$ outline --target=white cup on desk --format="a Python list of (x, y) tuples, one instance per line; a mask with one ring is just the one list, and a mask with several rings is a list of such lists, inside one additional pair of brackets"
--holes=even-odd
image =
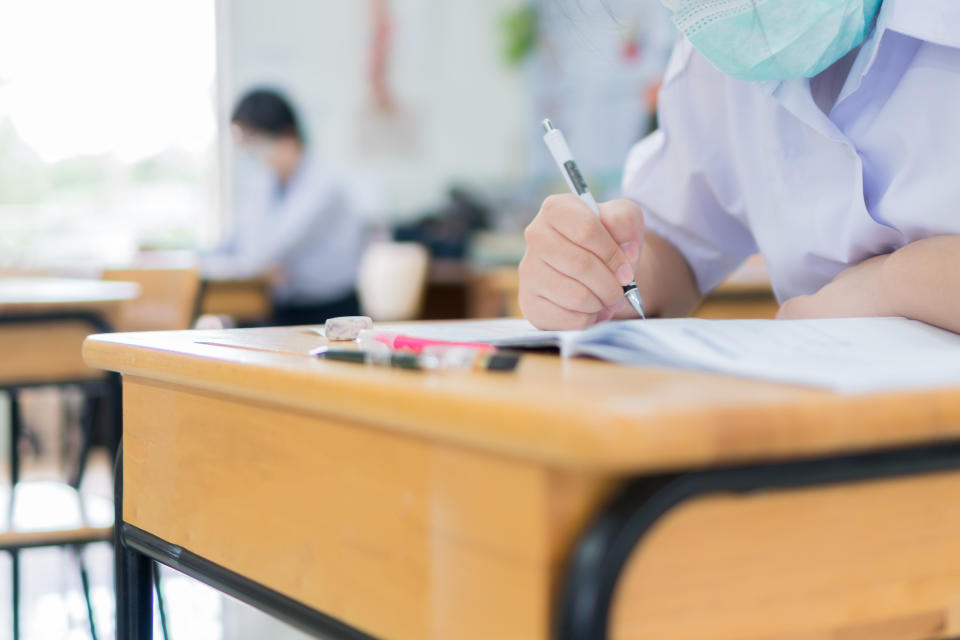
[(395, 321), (416, 319), (420, 314), (429, 269), (429, 252), (422, 244), (408, 242), (377, 242), (368, 246), (361, 260), (358, 276), (358, 293), (363, 313), (378, 321)]

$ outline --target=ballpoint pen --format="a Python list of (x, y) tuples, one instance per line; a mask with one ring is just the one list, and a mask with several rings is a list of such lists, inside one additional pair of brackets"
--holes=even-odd
[[(599, 208), (576, 164), (568, 145), (561, 131), (555, 128), (549, 119), (544, 119), (542, 123), (545, 131), (544, 140), (550, 152), (561, 171), (571, 191), (585, 203), (595, 215), (600, 216)], [(642, 300), (635, 281), (623, 286), (624, 296), (632, 307), (641, 318), (645, 318), (642, 304)]]
[(480, 351), (474, 348), (448, 347), (435, 345), (426, 347), (421, 353), (390, 349), (378, 342), (379, 349), (339, 349), (328, 346), (323, 346), (310, 351), (310, 355), (329, 360), (374, 366), (423, 371), (440, 371), (463, 370), (508, 372), (516, 369), (521, 355), (516, 352), (492, 350)]

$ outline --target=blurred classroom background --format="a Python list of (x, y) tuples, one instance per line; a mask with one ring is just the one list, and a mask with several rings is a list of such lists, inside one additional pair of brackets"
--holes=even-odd
[[(262, 159), (274, 150), (257, 130), (238, 133), (234, 116), (238, 101), (251, 90), (268, 87), (290, 101), (298, 117), (305, 148), (321, 159), (342, 198), (320, 227), (327, 251), (344, 250), (337, 219), (352, 215), (363, 235), (356, 249), (348, 287), (365, 314), (384, 320), (516, 316), (516, 267), (524, 251), (522, 233), (545, 195), (565, 189), (541, 140), (540, 120), (547, 116), (563, 128), (598, 198), (618, 197), (621, 166), (630, 146), (655, 126), (655, 94), (676, 35), (659, 0), (370, 0), (351, 2), (328, 0), (87, 0), (0, 2), (0, 362), (1, 455), (18, 489), (5, 485), (9, 539), (0, 536), (0, 638), (13, 637), (15, 608), (21, 639), (112, 637), (114, 615), (110, 534), (115, 417), (110, 413), (112, 382), (77, 363), (82, 335), (103, 329), (144, 330), (269, 324), (290, 289), (291, 270), (309, 268), (309, 259), (284, 269), (285, 256), (245, 263), (243, 251), (229, 254), (243, 220), (238, 212), (259, 206), (247, 189), (258, 180), (269, 187), (264, 202), (279, 216), (294, 187), (265, 177)], [(164, 571), (162, 589), (169, 636), (175, 638), (295, 638), (301, 635), (185, 577)], [(703, 315), (769, 316), (776, 310), (760, 264), (754, 261), (709, 300)], [(297, 251), (309, 253), (313, 245), (295, 232)], [(335, 269), (322, 267), (315, 275), (319, 283)], [(233, 260), (207, 260), (218, 251)], [(43, 533), (24, 540), (24, 529)], [(75, 537), (57, 537), (58, 526)]]

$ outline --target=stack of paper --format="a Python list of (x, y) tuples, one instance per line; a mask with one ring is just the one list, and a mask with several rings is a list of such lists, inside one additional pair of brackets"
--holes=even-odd
[(900, 318), (848, 318), (804, 320), (718, 320), (684, 319), (642, 320), (604, 323), (583, 331), (541, 332), (524, 320), (502, 320), (439, 324), (407, 324), (381, 328), (417, 336), (444, 340), (486, 342), (502, 346), (525, 347), (557, 346), (564, 356), (586, 355), (631, 365), (676, 367), (827, 388), (848, 393), (960, 385), (960, 336), (919, 322)]

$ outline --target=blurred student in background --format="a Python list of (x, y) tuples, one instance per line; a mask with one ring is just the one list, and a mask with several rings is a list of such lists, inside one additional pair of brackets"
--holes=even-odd
[(239, 187), (231, 233), (220, 248), (202, 258), (202, 267), (208, 276), (250, 277), (267, 274), (273, 275), (274, 325), (319, 324), (329, 317), (359, 314), (359, 305), (355, 287), (358, 265), (365, 242), (364, 222), (351, 205), (352, 197), (346, 180), (339, 176), (329, 164), (307, 145), (303, 131), (291, 104), (280, 93), (259, 88), (246, 94), (236, 105), (231, 118), (235, 141), (245, 158), (239, 163)]

